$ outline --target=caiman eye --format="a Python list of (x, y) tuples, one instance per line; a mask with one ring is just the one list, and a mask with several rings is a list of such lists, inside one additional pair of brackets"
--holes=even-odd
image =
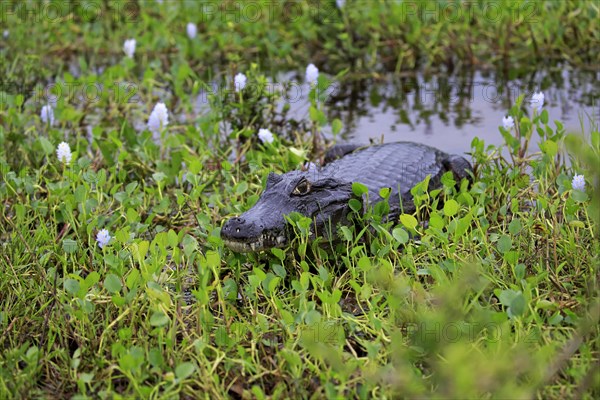
[(305, 179), (302, 179), (297, 185), (294, 189), (292, 193), (294, 195), (305, 195), (309, 193), (311, 189), (311, 186), (309, 181)]

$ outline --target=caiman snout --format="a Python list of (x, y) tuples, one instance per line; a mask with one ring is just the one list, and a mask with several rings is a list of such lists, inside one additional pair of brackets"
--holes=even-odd
[(263, 228), (262, 224), (250, 223), (246, 222), (245, 218), (241, 217), (230, 218), (223, 226), (222, 229), (222, 234), (226, 239), (237, 240), (246, 240), (251, 237), (256, 237), (260, 235)]
[(226, 221), (221, 230), (221, 236), (227, 246), (238, 252), (261, 251), (273, 247), (279, 247), (285, 244), (287, 240), (282, 229), (265, 229), (265, 225), (261, 222), (248, 220), (243, 216), (232, 218)]

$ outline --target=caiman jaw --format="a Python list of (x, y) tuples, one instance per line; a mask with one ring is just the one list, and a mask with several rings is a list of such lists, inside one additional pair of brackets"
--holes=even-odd
[(263, 234), (258, 237), (243, 239), (239, 239), (224, 237), (223, 238), (225, 245), (234, 251), (242, 253), (263, 251), (275, 247), (284, 247), (287, 243), (287, 238), (283, 235), (274, 236), (266, 234)]

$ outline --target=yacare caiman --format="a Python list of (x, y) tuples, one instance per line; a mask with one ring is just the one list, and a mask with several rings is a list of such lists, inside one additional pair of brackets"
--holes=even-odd
[[(280, 175), (273, 173), (268, 174), (266, 187), (256, 204), (242, 215), (227, 220), (221, 229), (221, 237), (229, 248), (237, 252), (255, 252), (288, 245), (294, 235), (287, 225), (285, 216), (293, 212), (297, 212), (312, 219), (311, 234), (324, 236), (331, 240), (335, 238), (338, 224), (348, 224), (347, 216), (350, 212), (349, 200), (355, 197), (351, 186), (355, 182), (360, 182), (368, 188), (369, 205), (373, 205), (383, 199), (379, 195), (381, 188), (390, 188), (389, 204), (390, 208), (388, 218), (397, 219), (401, 212), (410, 213), (416, 211), (410, 190), (430, 174), (429, 191), (442, 187), (441, 176), (450, 170), (458, 182), (465, 178), (470, 179), (471, 164), (464, 158), (457, 155), (450, 155), (430, 146), (411, 142), (396, 142), (365, 147), (344, 145), (334, 149), (325, 159), (341, 156), (319, 168), (313, 166), (305, 171), (297, 170)], [(368, 205), (363, 201), (363, 208)]]

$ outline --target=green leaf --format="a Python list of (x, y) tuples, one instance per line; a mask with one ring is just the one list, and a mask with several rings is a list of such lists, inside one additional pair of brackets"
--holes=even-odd
[(521, 231), (522, 227), (520, 220), (517, 217), (510, 222), (508, 229), (510, 234), (514, 236), (515, 235), (516, 235)]
[(515, 266), (514, 271), (515, 277), (520, 280), (524, 278), (525, 276), (525, 265), (521, 263)]
[(235, 191), (236, 195), (241, 195), (245, 193), (248, 189), (248, 183), (244, 181), (241, 181), (236, 187)]
[(361, 256), (357, 264), (360, 269), (365, 272), (369, 271), (372, 267), (371, 263), (368, 257), (364, 256)]
[(364, 194), (368, 193), (368, 189), (367, 186), (359, 182), (353, 182), (352, 184), (352, 188), (353, 192), (356, 196), (360, 197)]
[(120, 279), (117, 275), (113, 274), (108, 274), (105, 279), (104, 282), (104, 286), (107, 291), (112, 294), (120, 291), (122, 287), (122, 283)]
[[(549, 156), (552, 157), (556, 156), (556, 155), (558, 151), (558, 146), (554, 141), (550, 140), (546, 140), (540, 144), (540, 147), (543, 152)], [(545, 109), (544, 112), (546, 111)]]
[(356, 212), (358, 212), (362, 210), (362, 203), (357, 199), (350, 199), (349, 201), (349, 205), (352, 210)]
[(548, 111), (545, 109), (544, 108), (540, 115), (540, 119), (543, 124), (547, 124), (548, 122)]
[(454, 199), (450, 199), (444, 203), (444, 214), (449, 217), (456, 215), (459, 210), (459, 205)]
[(415, 217), (409, 214), (403, 214), (401, 215), (400, 216), (400, 222), (406, 227), (411, 230), (415, 230), (415, 229), (418, 224), (418, 222)]
[(137, 261), (141, 263), (144, 260), (148, 250), (149, 246), (149, 242), (144, 240), (137, 242), (131, 245), (132, 253), (132, 254)]
[(190, 362), (185, 362), (178, 365), (175, 370), (175, 374), (178, 380), (183, 380), (190, 376), (194, 373), (196, 368), (194, 364)]
[(72, 254), (76, 252), (77, 250), (77, 243), (75, 240), (69, 239), (64, 239), (63, 242), (63, 250), (68, 254)]
[(468, 213), (468, 214), (458, 220), (457, 226), (453, 234), (457, 237), (463, 236), (471, 226), (472, 218), (471, 213)]
[(54, 151), (54, 147), (50, 141), (46, 138), (42, 136), (38, 136), (38, 139), (42, 148), (43, 152), (47, 155), (51, 155)]
[(150, 319), (150, 324), (153, 326), (162, 326), (166, 325), (169, 321), (169, 318), (163, 313), (159, 311), (153, 313)]
[(86, 290), (93, 286), (94, 285), (99, 281), (100, 277), (99, 273), (95, 271), (93, 271), (88, 274), (84, 280), (84, 285), (86, 289)]
[(387, 187), (383, 187), (385, 188), (380, 189), (379, 194), (380, 197), (384, 199), (388, 199), (391, 193), (391, 188)]
[(521, 291), (516, 291), (509, 289), (500, 292), (498, 297), (502, 305), (506, 307), (509, 317), (515, 317), (519, 316), (523, 314), (526, 308), (526, 302), (524, 297)]
[(285, 257), (285, 254), (283, 250), (278, 248), (272, 248), (271, 250), (272, 254), (276, 256), (280, 261), (283, 261)]
[(179, 242), (178, 236), (177, 236), (176, 232), (172, 229), (170, 229), (167, 234), (167, 237), (169, 245), (171, 248), (175, 248), (178, 246)]
[(512, 246), (512, 240), (510, 236), (506, 235), (502, 235), (499, 239), (497, 245), (498, 250), (502, 253), (509, 251)]
[(396, 227), (392, 232), (392, 236), (401, 244), (404, 244), (408, 242), (409, 238), (407, 231), (400, 227)]
[(219, 267), (221, 263), (220, 256), (218, 252), (213, 250), (210, 250), (206, 252), (206, 262), (208, 267), (211, 268), (217, 268)]
[(343, 126), (341, 120), (336, 118), (332, 122), (332, 133), (335, 135), (337, 135), (341, 130)]
[(582, 191), (577, 190), (573, 190), (572, 192), (571, 190), (571, 198), (577, 202), (578, 203), (582, 203), (587, 201), (588, 199), (588, 197), (586, 193)]
[(67, 292), (73, 295), (77, 295), (80, 289), (80, 284), (77, 280), (68, 278), (64, 282), (64, 287)]
[(432, 227), (438, 229), (443, 229), (445, 225), (445, 221), (444, 220), (437, 212), (433, 212), (430, 217), (429, 224)]

